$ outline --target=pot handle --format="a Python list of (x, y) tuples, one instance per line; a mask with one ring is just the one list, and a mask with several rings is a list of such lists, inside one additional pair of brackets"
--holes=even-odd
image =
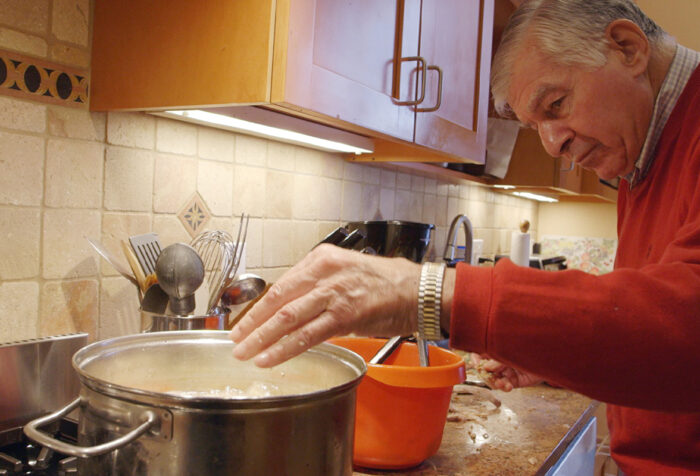
[(142, 417), (146, 420), (127, 434), (109, 442), (94, 446), (88, 447), (79, 446), (58, 440), (46, 434), (39, 431), (38, 428), (58, 420), (77, 408), (81, 401), (79, 397), (62, 409), (50, 414), (32, 421), (25, 425), (24, 432), (29, 438), (55, 451), (69, 455), (84, 458), (95, 456), (110, 452), (134, 441), (146, 432), (157, 423), (157, 415), (152, 411), (148, 410), (143, 413)]

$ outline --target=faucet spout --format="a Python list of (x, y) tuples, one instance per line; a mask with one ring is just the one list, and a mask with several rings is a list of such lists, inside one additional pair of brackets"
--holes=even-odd
[(460, 214), (454, 218), (450, 226), (443, 256), (443, 260), (450, 266), (456, 266), (457, 261), (461, 261), (455, 258), (458, 230), (460, 225), (463, 225), (465, 236), (465, 252), (464, 259), (467, 263), (471, 263), (473, 236), (472, 224), (466, 215)]

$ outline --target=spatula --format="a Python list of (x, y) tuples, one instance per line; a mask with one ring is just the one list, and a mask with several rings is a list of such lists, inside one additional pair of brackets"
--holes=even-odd
[(158, 237), (156, 233), (146, 233), (129, 237), (129, 241), (136, 255), (138, 261), (146, 276), (155, 275), (156, 263), (162, 249)]

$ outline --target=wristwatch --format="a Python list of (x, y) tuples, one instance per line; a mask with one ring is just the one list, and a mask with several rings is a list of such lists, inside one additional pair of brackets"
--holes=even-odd
[(445, 263), (439, 263), (427, 262), (422, 265), (419, 284), (418, 303), (418, 336), (423, 339), (428, 340), (438, 340), (442, 339), (440, 323), (442, 288), (443, 279), (446, 266)]

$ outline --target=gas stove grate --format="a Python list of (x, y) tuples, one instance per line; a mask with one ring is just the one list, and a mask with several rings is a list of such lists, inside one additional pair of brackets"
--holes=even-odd
[[(34, 475), (49, 476), (64, 476), (77, 474), (77, 458), (58, 453), (30, 440), (24, 436), (21, 427), (3, 432), (3, 437), (6, 441), (12, 439), (12, 441), (0, 447), (0, 476), (11, 476), (15, 475), (30, 476)], [(77, 422), (66, 418), (58, 424), (54, 437), (60, 440), (76, 444), (77, 436)]]

